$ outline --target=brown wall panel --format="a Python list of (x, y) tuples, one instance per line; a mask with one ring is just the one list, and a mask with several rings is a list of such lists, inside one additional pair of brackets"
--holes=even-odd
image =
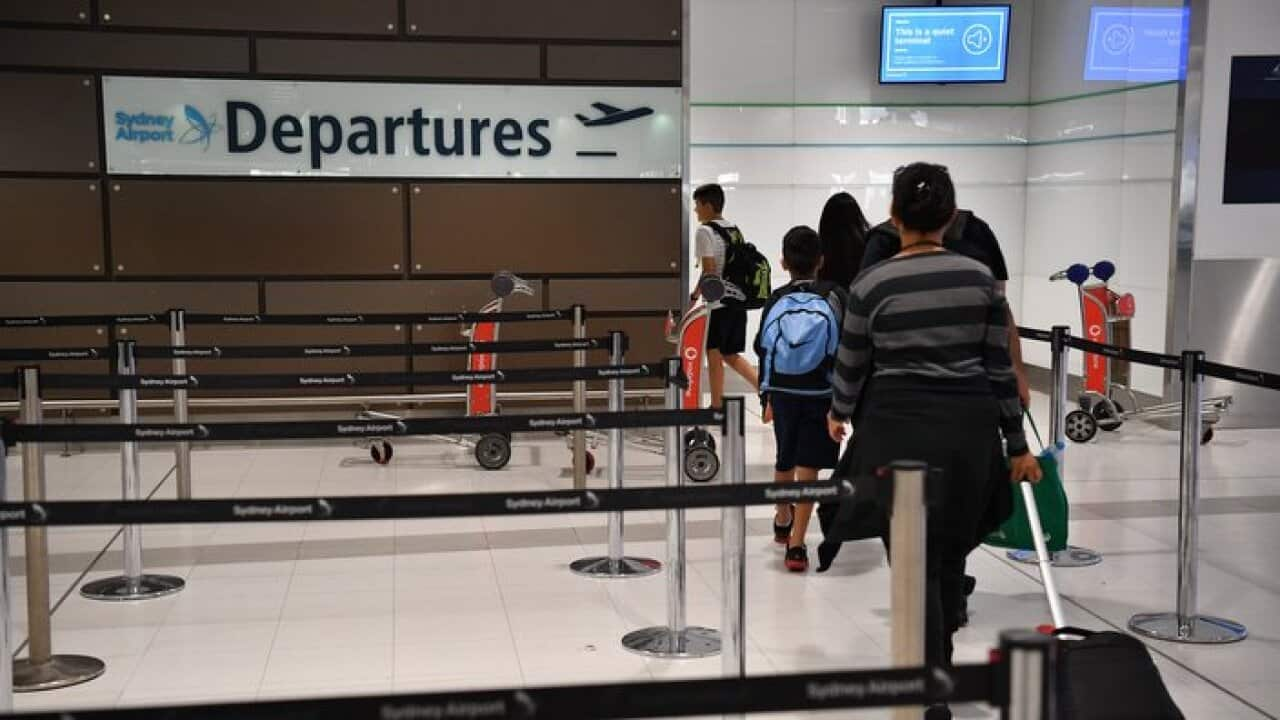
[(97, 68), (128, 70), (235, 72), (247, 72), (249, 59), (247, 38), (158, 35), (151, 34), (91, 32), (68, 30), (0, 29), (0, 65)]
[(677, 184), (556, 183), (552, 184), (442, 183), (420, 185), (421, 192), (411, 193), (412, 262), (416, 273), (490, 273), (498, 263), (515, 271), (534, 274), (557, 273), (677, 272), (680, 253), (680, 197)]
[[(660, 362), (675, 355), (675, 346), (665, 340), (665, 317), (632, 317), (626, 318), (589, 319), (587, 325), (588, 335), (601, 336), (615, 329), (626, 333), (629, 341), (629, 349), (625, 358), (627, 363), (653, 363)], [(627, 381), (626, 387), (640, 387), (645, 388), (660, 387), (663, 383), (657, 379)], [(604, 388), (605, 382), (588, 384), (592, 387)]]
[[(98, 171), (98, 137), (100, 133), (97, 115), (94, 83), (91, 76), (12, 73), (0, 73), (0, 171), (67, 172), (94, 173)], [(5, 54), (3, 34), (34, 31), (0, 30), (0, 57)]]
[(110, 194), (112, 247), (117, 276), (221, 275), (270, 276), (297, 275), (399, 275), (403, 261), (404, 214), (402, 186), (390, 183), (186, 181), (113, 181)]
[(63, 275), (101, 275), (104, 268), (100, 184), (95, 180), (0, 179), (0, 225), (9, 245), (0, 256), (0, 276)]
[(576, 304), (583, 304), (590, 310), (647, 310), (679, 308), (682, 301), (680, 282), (679, 278), (655, 278), (651, 279), (552, 279), (549, 283), (548, 300), (552, 307), (566, 307)]
[[(0, 330), (0, 348), (104, 348), (108, 346), (107, 327), (64, 327), (60, 328), (13, 328)], [(108, 370), (108, 361), (100, 360), (41, 362), (0, 362), (0, 374), (8, 374), (20, 366), (37, 365), (45, 373), (80, 373), (105, 374)], [(107, 397), (106, 391), (62, 390), (47, 390), (41, 395), (50, 399), (65, 398), (100, 398)], [(10, 401), (16, 398), (16, 391), (12, 389), (0, 389), (0, 400)]]
[[(492, 298), (488, 281), (431, 281), (279, 282), (267, 285), (267, 309), (273, 313), (394, 312), (416, 313), (464, 311), (477, 311)], [(570, 322), (544, 322), (506, 323), (500, 327), (500, 340), (510, 340), (572, 337), (572, 327)], [(499, 358), (500, 367), (511, 368), (565, 366), (572, 362), (569, 353), (530, 353)], [(456, 342), (462, 338), (460, 324), (414, 325), (411, 334), (413, 343)], [(423, 372), (464, 369), (464, 356), (425, 356), (414, 359), (413, 370)], [(543, 308), (542, 298), (517, 295), (507, 301), (505, 309), (516, 311), (534, 310)], [(523, 384), (520, 389), (560, 389), (556, 386)], [(426, 392), (450, 392), (457, 389), (423, 387), (415, 390)], [(602, 355), (597, 361), (604, 362)]]
[(674, 46), (666, 47), (568, 46), (550, 45), (547, 51), (547, 78), (553, 80), (581, 80), (679, 83), (681, 79), (680, 47)]
[(183, 308), (190, 312), (211, 313), (255, 313), (258, 308), (256, 283), (240, 282), (12, 282), (0, 283), (0, 316), (128, 314), (143, 313), (164, 313), (171, 308)]
[[(680, 281), (676, 278), (665, 279), (554, 279), (550, 281), (548, 300), (555, 308), (582, 303), (590, 311), (660, 310), (679, 307), (681, 299)], [(588, 319), (588, 331), (589, 335), (603, 335), (612, 330), (619, 330), (627, 334), (630, 347), (626, 358), (628, 362), (658, 362), (674, 354), (674, 346), (665, 340), (665, 317), (641, 317)], [(661, 383), (657, 381), (636, 381), (634, 387), (657, 387)]]
[(410, 33), (440, 36), (535, 38), (669, 41), (678, 39), (681, 25), (681, 0), (488, 0), (406, 0), (406, 17)]
[(540, 48), (535, 45), (449, 43), (445, 42), (405, 42), (401, 43), (323, 40), (265, 39), (257, 41), (258, 71), (265, 73), (304, 75), (360, 75), (471, 79), (536, 79), (540, 77)]
[(30, 22), (37, 23), (88, 23), (90, 19), (90, 0), (6, 0), (0, 3), (0, 21)]
[[(430, 310), (437, 313), (458, 310), (476, 311), (493, 297), (487, 281), (444, 281), (422, 281)], [(499, 341), (563, 338), (573, 337), (572, 323), (566, 321), (529, 322), (504, 323), (499, 328)], [(508, 369), (548, 367), (564, 367), (572, 364), (572, 355), (568, 353), (514, 353), (499, 356), (497, 360), (498, 367)], [(455, 342), (463, 338), (461, 325), (418, 325), (413, 328), (414, 342), (422, 343), (439, 342)], [(465, 356), (427, 356), (414, 358), (415, 371), (463, 370), (466, 366)], [(504, 310), (520, 311), (543, 308), (543, 299), (540, 295), (535, 297), (513, 296), (504, 304)], [(505, 391), (564, 390), (564, 384), (536, 383), (504, 386), (498, 388), (499, 397)], [(417, 388), (426, 391), (433, 391), (437, 389)]]
[(129, 26), (229, 30), (345, 33), (352, 34), (391, 34), (397, 30), (398, 13), (397, 0), (218, 0), (207, 2), (176, 2), (172, 0), (100, 0), (99, 15), (102, 22), (111, 26)]

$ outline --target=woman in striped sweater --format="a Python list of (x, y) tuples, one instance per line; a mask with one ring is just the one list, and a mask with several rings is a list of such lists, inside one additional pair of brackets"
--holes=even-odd
[(944, 472), (945, 498), (929, 516), (928, 532), (926, 653), (930, 664), (950, 665), (957, 605), (962, 601), (963, 558), (979, 543), (978, 526), (984, 512), (997, 427), (1002, 431), (1011, 465), (1011, 480), (1039, 480), (1039, 464), (1029, 452), (1022, 425), (1022, 408), (1009, 353), (1006, 302), (989, 270), (980, 263), (942, 248), (942, 235), (956, 213), (955, 189), (943, 166), (918, 163), (899, 169), (894, 175), (892, 218), (902, 237), (901, 251), (893, 258), (864, 269), (852, 285), (839, 349), (829, 430), (835, 440), (843, 439), (846, 424), (857, 415), (855, 434), (836, 476), (860, 478), (895, 460), (920, 460)]

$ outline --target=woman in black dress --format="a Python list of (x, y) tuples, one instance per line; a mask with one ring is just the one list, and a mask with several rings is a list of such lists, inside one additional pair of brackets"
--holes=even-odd
[[(1041, 469), (1028, 448), (1022, 425), (1022, 409), (1008, 348), (1007, 305), (989, 269), (980, 263), (942, 248), (942, 235), (956, 212), (955, 189), (945, 167), (919, 163), (899, 169), (894, 178), (892, 218), (902, 237), (901, 251), (891, 259), (864, 270), (853, 283), (844, 319), (829, 426), (831, 436), (839, 442), (856, 412), (855, 434), (835, 476), (852, 479), (866, 477), (895, 460), (919, 460), (943, 472), (943, 499), (929, 514), (927, 536), (926, 661), (933, 666), (950, 666), (962, 590), (964, 557), (976, 546), (992, 477), (993, 444), (1002, 433), (1011, 465), (1010, 479), (1039, 481)], [(829, 566), (833, 551), (827, 542), (819, 551), (820, 566)], [(926, 717), (950, 717), (950, 712), (940, 705)], [(887, 539), (887, 523), (881, 515), (874, 522)], [(837, 539), (846, 528), (832, 527)]]

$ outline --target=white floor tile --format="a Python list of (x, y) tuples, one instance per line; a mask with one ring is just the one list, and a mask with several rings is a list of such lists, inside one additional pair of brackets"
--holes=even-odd
[(379, 646), (388, 646), (393, 643), (394, 629), (394, 620), (389, 614), (371, 617), (337, 617), (301, 620), (285, 619), (278, 626), (274, 638), (273, 649), (282, 651), (311, 649), (326, 650), (360, 645)]
[(339, 618), (390, 617), (393, 613), (393, 596), (387, 591), (340, 590), (328, 593), (309, 592), (291, 593), (286, 600), (281, 618), (286, 622), (292, 621)]
[(365, 646), (333, 647), (327, 651), (312, 649), (277, 649), (272, 651), (262, 682), (262, 691), (317, 688), (363, 686), (384, 682), (389, 688), (392, 678), (393, 653), (391, 646)]
[[(55, 648), (106, 658), (107, 676), (76, 688), (16, 698), (20, 711), (344, 695), (719, 676), (721, 659), (670, 661), (641, 658), (619, 647), (625, 632), (666, 622), (666, 571), (650, 578), (609, 582), (574, 577), (567, 563), (603, 549), (603, 516), (577, 515), (509, 518), (199, 525), (146, 528), (148, 569), (186, 575), (189, 586), (176, 597), (126, 604), (93, 602), (73, 592), (54, 616)], [(1280, 665), (1280, 583), (1272, 549), (1279, 539), (1280, 431), (1222, 431), (1204, 453), (1200, 607), (1248, 624), (1252, 638), (1237, 645), (1207, 648), (1152, 642), (1166, 683), (1188, 717), (1258, 718), (1280, 714), (1273, 669)], [(1177, 448), (1174, 433), (1132, 422), (1119, 432), (1068, 450), (1065, 483), (1073, 504), (1072, 541), (1104, 552), (1101, 566), (1057, 571), (1069, 621), (1092, 627), (1123, 627), (1130, 614), (1172, 607), (1176, 577)], [(747, 511), (754, 529), (747, 542), (747, 665), (751, 674), (878, 666), (888, 663), (889, 570), (878, 542), (849, 543), (826, 575), (786, 573), (767, 531), (768, 506)], [(233, 496), (432, 492), (562, 488), (563, 440), (522, 441), (509, 472), (481, 473), (465, 450), (432, 443), (405, 443), (391, 467), (341, 463), (361, 453), (345, 445), (197, 450), (197, 492)], [(971, 556), (968, 569), (979, 578), (970, 625), (955, 637), (959, 661), (983, 660), (1001, 628), (1045, 623), (1048, 614), (1035, 567), (1012, 564), (1001, 551), (984, 549)], [(717, 509), (689, 511), (688, 622), (719, 628), (721, 560)], [(90, 453), (69, 458), (49, 457), (51, 487), (67, 498), (111, 497), (118, 482), (118, 455)], [(55, 599), (72, 585), (117, 528), (103, 526), (49, 532)], [(628, 513), (628, 553), (666, 561), (664, 512)], [(662, 485), (661, 459), (628, 446), (628, 486)], [(767, 481), (772, 453), (770, 433), (750, 420), (750, 481)], [(119, 573), (118, 543), (89, 574), (90, 579)], [(146, 456), (144, 469), (157, 482), (172, 462), (167, 452)], [(15, 576), (14, 633), (24, 634), (23, 579)], [(759, 716), (888, 718), (878, 711)], [(964, 709), (956, 717), (994, 717), (990, 710)], [(21, 533), (11, 533), (11, 550), (21, 558)], [(810, 550), (820, 539), (814, 522)]]
[(124, 699), (148, 697), (185, 697), (186, 692), (222, 695), (251, 695), (256, 692), (268, 656), (265, 650), (254, 653), (239, 651), (231, 653), (208, 653), (188, 650), (174, 652), (150, 652), (144, 657), (124, 691)]
[(275, 622), (239, 622), (235, 623), (212, 623), (187, 625), (167, 624), (159, 629), (150, 645), (149, 653), (171, 655), (196, 654), (231, 654), (242, 653), (254, 657), (265, 655), (270, 650), (277, 626)]

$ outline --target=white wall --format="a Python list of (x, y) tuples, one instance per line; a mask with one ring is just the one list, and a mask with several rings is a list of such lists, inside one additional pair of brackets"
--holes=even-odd
[[(1083, 80), (1091, 5), (1181, 6), (1178, 0), (1119, 3), (1112, 0), (1043, 0), (1037, 4), (1034, 19), (1029, 143), (1026, 186), (1025, 251), (1021, 323), (1041, 328), (1068, 323), (1076, 335), (1082, 332), (1076, 287), (1066, 282), (1049, 283), (1049, 275), (1077, 262), (1089, 265), (1106, 258), (1116, 263), (1115, 290), (1134, 294), (1138, 312), (1132, 323), (1132, 346), (1143, 349), (1164, 351), (1173, 207), (1174, 139), (1178, 89), (1172, 84), (1149, 86)], [(1163, 373), (1158, 369), (1134, 366), (1134, 386), (1143, 391), (1159, 395), (1163, 390)], [(1048, 349), (1043, 343), (1023, 343), (1027, 362), (1047, 367)], [(1071, 372), (1080, 373), (1081, 355), (1073, 352)]]
[[(1026, 171), (1033, 0), (1013, 0), (1009, 79), (1004, 85), (880, 86), (877, 81), (881, 0), (691, 0), (691, 42), (691, 179), (694, 184), (718, 180), (727, 190), (726, 217), (740, 225), (747, 237), (777, 262), (783, 233), (796, 223), (817, 226), (821, 209), (828, 196), (843, 189), (856, 197), (873, 224), (888, 216), (889, 186), (894, 168), (921, 159), (949, 165), (957, 183), (960, 206), (971, 208), (990, 223), (999, 236), (1013, 280), (1008, 291), (1017, 314), (1020, 308)], [(778, 266), (776, 283), (786, 278)]]
[(1210, 2), (1204, 71), (1204, 85), (1195, 248), (1195, 259), (1280, 258), (1280, 243), (1277, 239), (1276, 228), (1280, 227), (1280, 204), (1226, 205), (1222, 203), (1230, 82), (1231, 57), (1235, 55), (1280, 55), (1280, 0), (1216, 0)]

